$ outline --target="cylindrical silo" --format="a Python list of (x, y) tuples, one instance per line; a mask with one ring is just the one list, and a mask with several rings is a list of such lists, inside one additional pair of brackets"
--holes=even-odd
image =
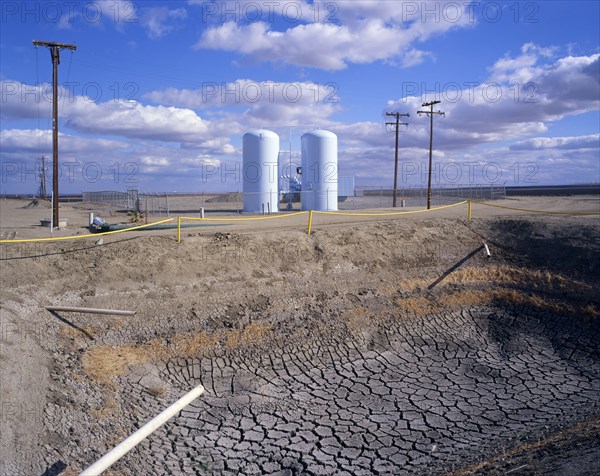
[(305, 134), (301, 138), (302, 189), (301, 193), (302, 201), (302, 210), (331, 211), (336, 211), (338, 202), (338, 168), (337, 137), (334, 133), (323, 130), (316, 130)]
[(243, 139), (243, 204), (243, 211), (252, 213), (261, 212), (278, 212), (278, 172), (279, 136), (274, 132), (267, 130), (255, 130), (244, 134)]

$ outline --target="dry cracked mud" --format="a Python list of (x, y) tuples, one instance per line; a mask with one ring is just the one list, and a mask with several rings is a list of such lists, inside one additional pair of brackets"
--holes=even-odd
[[(203, 395), (111, 468), (111, 475), (191, 475), (554, 474), (596, 474), (600, 469), (600, 310), (598, 275), (600, 240), (597, 223), (574, 218), (496, 218), (467, 223), (441, 219), (418, 222), (372, 223), (346, 229), (331, 227), (309, 237), (298, 232), (246, 235), (210, 233), (187, 237), (177, 247), (169, 237), (146, 237), (31, 259), (5, 261), (3, 311), (15, 326), (6, 338), (13, 347), (26, 342), (48, 367), (48, 377), (39, 381), (46, 395), (33, 424), (18, 410), (4, 422), (33, 429), (36, 438), (1, 464), (2, 475), (74, 474), (95, 461), (110, 448), (197, 384), (206, 387)], [(45, 314), (39, 306), (57, 304), (136, 309), (135, 318)], [(493, 255), (487, 259), (480, 247), (485, 240)], [(35, 328), (18, 327), (22, 320)]]

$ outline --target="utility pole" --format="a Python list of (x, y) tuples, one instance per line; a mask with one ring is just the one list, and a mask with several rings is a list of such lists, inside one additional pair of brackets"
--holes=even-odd
[(422, 103), (422, 107), (430, 107), (430, 111), (418, 111), (417, 113), (418, 115), (425, 114), (429, 115), (430, 121), (430, 134), (429, 157), (429, 166), (428, 181), (427, 204), (427, 209), (431, 209), (431, 199), (432, 177), (432, 154), (433, 132), (433, 115), (437, 114), (445, 116), (445, 113), (439, 110), (435, 112), (433, 110), (433, 106), (440, 103), (442, 101), (437, 100), (426, 103)]
[(402, 114), (397, 112), (395, 113), (386, 113), (386, 116), (392, 116), (396, 118), (396, 122), (387, 122), (386, 126), (388, 125), (395, 126), (395, 160), (394, 177), (393, 200), (393, 207), (395, 208), (397, 205), (397, 190), (398, 168), (398, 159), (399, 137), (399, 125), (408, 125), (408, 123), (400, 123), (400, 117), (410, 117), (409, 113)]
[(39, 198), (46, 199), (47, 199), (46, 180), (46, 175), (45, 158), (43, 155), (41, 158), (40, 181)]
[(53, 194), (54, 198), (53, 209), (53, 225), (59, 227), (59, 201), (58, 180), (59, 176), (58, 159), (58, 66), (60, 63), (60, 49), (76, 50), (76, 45), (53, 42), (47, 42), (34, 40), (33, 45), (37, 47), (42, 46), (48, 47), (50, 51), (53, 68)]

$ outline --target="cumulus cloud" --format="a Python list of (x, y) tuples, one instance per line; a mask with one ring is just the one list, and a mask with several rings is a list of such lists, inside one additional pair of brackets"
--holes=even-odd
[[(467, 3), (446, 1), (426, 2), (391, 2), (383, 1), (319, 2), (309, 3), (305, 1), (295, 2), (296, 6), (293, 16), (286, 10), (286, 1), (270, 15), (277, 15), (278, 23), (266, 17), (264, 9), (260, 6), (260, 14), (250, 17), (243, 7), (251, 2), (226, 2), (216, 2), (221, 22), (206, 29), (194, 47), (198, 49), (209, 49), (231, 51), (250, 56), (259, 61), (270, 61), (329, 70), (342, 70), (352, 63), (359, 64), (395, 60), (406, 66), (418, 64), (431, 54), (414, 48), (415, 43), (424, 41), (434, 35), (473, 24)], [(274, 24), (284, 24), (284, 29), (275, 29)], [(232, 15), (222, 14), (228, 10)]]
[(596, 149), (600, 149), (600, 134), (594, 134), (592, 135), (570, 137), (537, 137), (518, 142), (509, 146), (512, 151), (521, 150), (525, 151), (546, 150), (554, 149), (559, 150)]
[(200, 141), (207, 136), (209, 125), (191, 110), (171, 107), (157, 106), (146, 106), (134, 101), (110, 101), (98, 104), (90, 102), (77, 102), (70, 107), (65, 119), (66, 126), (82, 131), (100, 134), (118, 135), (135, 138), (142, 138), (166, 141)]
[[(52, 87), (50, 84), (32, 85), (9, 79), (0, 80), (1, 96), (1, 100), (0, 117), (10, 119), (33, 119), (39, 117), (48, 117), (51, 111), (52, 105)], [(59, 89), (59, 97), (64, 98), (67, 92), (63, 89)]]
[[(226, 150), (232, 130), (231, 126), (223, 123), (204, 120), (191, 109), (159, 105), (155, 106), (142, 104), (136, 101), (114, 100), (97, 103), (89, 98), (70, 94), (69, 90), (61, 88), (59, 92), (61, 96), (61, 118), (65, 127), (81, 132), (126, 137), (130, 138), (191, 144), (198, 148), (212, 149), (217, 143), (219, 151)], [(52, 97), (51, 92), (45, 85), (33, 86), (16, 81), (6, 80), (2, 82), (2, 117), (8, 119), (34, 119), (38, 117), (47, 117), (51, 110)]]
[[(52, 154), (52, 132), (49, 130), (25, 129), (7, 129), (0, 131), (0, 144), (3, 154), (20, 153), (25, 152), (39, 154)], [(68, 134), (60, 133), (59, 138), (61, 154), (69, 155), (78, 154), (95, 154), (113, 151), (117, 148), (124, 148), (125, 144), (113, 140), (84, 138), (75, 136)]]
[[(413, 95), (389, 102), (386, 111), (409, 111), (413, 113), (422, 108), (420, 103), (434, 99), (443, 101), (437, 107), (446, 113), (446, 118), (436, 118), (436, 142), (444, 147), (462, 148), (484, 143), (498, 142), (547, 133), (547, 123), (570, 116), (600, 109), (600, 53), (587, 56), (555, 58), (552, 50), (526, 43), (516, 58), (505, 57), (492, 66), (490, 78), (482, 83), (454, 83), (450, 89), (447, 85), (438, 85), (438, 93)], [(431, 85), (415, 85), (407, 90), (433, 89)], [(413, 118), (410, 122), (418, 127), (424, 119)]]
[[(498, 179), (513, 184), (523, 184), (525, 179), (542, 183), (574, 180), (578, 177), (599, 178), (600, 148), (598, 134), (567, 137), (546, 137), (550, 124), (567, 116), (596, 111), (600, 108), (600, 86), (599, 55), (558, 57), (555, 49), (526, 44), (514, 58), (507, 55), (493, 65), (486, 81), (445, 90), (442, 84), (437, 94), (424, 94), (435, 88), (431, 85), (413, 84), (415, 92), (400, 99), (389, 101), (384, 111), (410, 112), (409, 127), (400, 133), (400, 164), (415, 163), (419, 172), (427, 168), (429, 121), (427, 116), (418, 117), (415, 112), (425, 109), (421, 103), (435, 99), (443, 101), (433, 110), (444, 110), (446, 117), (435, 116), (434, 139), (434, 155), (442, 166), (446, 163), (462, 163), (462, 171), (468, 179), (478, 183), (485, 183), (490, 178), (484, 175), (486, 164), (500, 167), (501, 172)], [(386, 132), (382, 124), (389, 119), (382, 115), (380, 122), (335, 123), (329, 127), (340, 137), (340, 149), (344, 151), (344, 159), (351, 172), (359, 176), (368, 169), (373, 184), (388, 177), (394, 153), (393, 135)], [(470, 179), (468, 169), (472, 162), (477, 173)], [(420, 172), (412, 179), (419, 180), (423, 178)]]
[(57, 24), (58, 29), (71, 29), (74, 23), (79, 22), (97, 27), (102, 27), (111, 23), (117, 30), (122, 31), (127, 24), (134, 24), (139, 21), (138, 14), (138, 7), (137, 3), (127, 0), (98, 0), (89, 2), (67, 2), (64, 6), (56, 5), (63, 13)]
[(312, 82), (295, 82), (253, 81), (249, 79), (240, 79), (233, 82), (223, 83), (205, 83), (200, 89), (183, 89), (171, 88), (147, 93), (143, 97), (155, 103), (196, 109), (221, 108), (239, 109), (239, 115), (237, 119), (253, 127), (265, 123), (292, 125), (314, 123), (322, 124), (329, 121), (330, 117), (341, 109), (337, 83), (320, 84)]
[(183, 21), (187, 20), (187, 10), (183, 8), (170, 9), (167, 7), (152, 7), (143, 9), (140, 20), (142, 25), (150, 38), (157, 39), (162, 37), (181, 27)]
[[(338, 135), (340, 143), (340, 174), (355, 175), (374, 184), (389, 184), (394, 154), (394, 135), (385, 130), (385, 111), (411, 112), (409, 128), (400, 132), (400, 164), (418, 164), (419, 172), (410, 179), (421, 180), (428, 156), (429, 121), (426, 116), (418, 117), (415, 113), (422, 108), (421, 103), (433, 99), (443, 101), (437, 108), (446, 112), (446, 118), (436, 116), (434, 134), (434, 160), (438, 165), (477, 163), (477, 184), (489, 179), (482, 175), (484, 164), (492, 162), (502, 167), (501, 179), (514, 183), (533, 177), (541, 183), (598, 176), (600, 151), (598, 134), (563, 137), (547, 137), (550, 124), (567, 116), (596, 111), (600, 108), (600, 54), (583, 56), (559, 55), (557, 50), (526, 43), (514, 57), (508, 54), (491, 64), (488, 78), (482, 83), (462, 83), (433, 95), (421, 94), (421, 90), (431, 90), (433, 85), (417, 85), (416, 90), (382, 105), (382, 117), (364, 121), (340, 122), (336, 116), (343, 108), (345, 98), (335, 88), (307, 81), (292, 83), (241, 79), (225, 83), (207, 83), (196, 89), (168, 88), (147, 93), (141, 102), (115, 101), (99, 102), (61, 90), (65, 102), (61, 117), (67, 134), (61, 135), (61, 153), (84, 155), (99, 151), (118, 160), (137, 160), (144, 174), (201, 180), (202, 170), (232, 160), (239, 160), (241, 153), (233, 144), (251, 127), (273, 127), (280, 124), (284, 143), (284, 126), (298, 125), (293, 134), (312, 126), (326, 127)], [(51, 91), (6, 79), (2, 84), (2, 117), (14, 122), (25, 122), (27, 129), (2, 131), (2, 159), (50, 152), (50, 132), (30, 130), (32, 118), (48, 116), (51, 104)]]

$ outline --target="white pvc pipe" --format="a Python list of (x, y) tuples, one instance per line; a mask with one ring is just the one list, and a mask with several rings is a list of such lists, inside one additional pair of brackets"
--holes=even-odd
[(488, 246), (485, 242), (484, 244), (485, 252), (486, 257), (491, 257), (491, 254)]
[(48, 306), (44, 307), (49, 311), (64, 312), (69, 312), (90, 313), (97, 314), (120, 315), (126, 315), (130, 316), (135, 315), (135, 311), (115, 310), (105, 309), (89, 308), (79, 307), (57, 306)]
[(151, 420), (131, 435), (101, 458), (95, 463), (83, 471), (79, 476), (98, 476), (152, 433), (201, 395), (205, 391), (201, 384), (189, 392)]
[(53, 223), (54, 213), (54, 194), (52, 191), (51, 198), (51, 208), (52, 210), (50, 222), (50, 229), (51, 235), (53, 234), (54, 222)]

